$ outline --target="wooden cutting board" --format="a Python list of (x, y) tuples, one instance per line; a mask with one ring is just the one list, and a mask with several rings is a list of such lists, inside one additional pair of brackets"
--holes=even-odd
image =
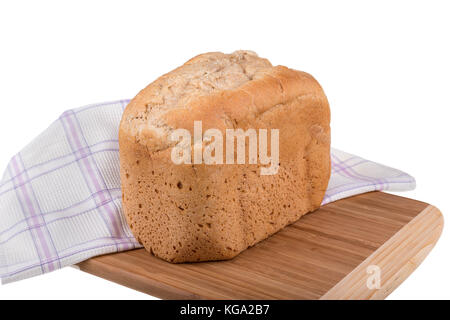
[(371, 192), (328, 204), (311, 214), (305, 216), (266, 240), (245, 251), (230, 261), (177, 264), (172, 264), (152, 256), (142, 249), (96, 257), (78, 264), (81, 270), (163, 299), (383, 299), (408, 277), (427, 255), (438, 240), (443, 227), (443, 218), (439, 210), (431, 205), (414, 200), (380, 192)]

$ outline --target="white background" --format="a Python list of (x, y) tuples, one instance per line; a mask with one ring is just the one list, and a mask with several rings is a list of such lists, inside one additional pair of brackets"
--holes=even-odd
[[(322, 85), (329, 99), (332, 112), (332, 146), (408, 172), (417, 179), (417, 189), (402, 195), (434, 204), (447, 216), (450, 212), (449, 177), (450, 40), (450, 8), (447, 1), (311, 1), (307, 4), (296, 1), (179, 1), (70, 1), (0, 1), (0, 171), (5, 168), (10, 158), (61, 114), (64, 110), (92, 103), (133, 97), (142, 88), (161, 74), (171, 70), (197, 54), (210, 51), (232, 52), (237, 49), (250, 49), (273, 62), (312, 73)], [(67, 268), (50, 274), (0, 287), (0, 299), (19, 298), (100, 298), (147, 299), (151, 297), (86, 274), (72, 268)], [(450, 231), (446, 227), (438, 244), (421, 266), (391, 295), (390, 299), (413, 299), (450, 298)]]

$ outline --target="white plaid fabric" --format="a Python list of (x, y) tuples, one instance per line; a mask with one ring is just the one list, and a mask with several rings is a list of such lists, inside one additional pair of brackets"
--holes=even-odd
[[(133, 249), (140, 247), (130, 231), (122, 213), (118, 153), (118, 126), (124, 109), (129, 100), (91, 105), (67, 111), (45, 131), (19, 153), (12, 158), (0, 184), (0, 275), (3, 284), (52, 271), (99, 255)], [(332, 175), (323, 204), (364, 192), (376, 190), (412, 190), (415, 186), (414, 179), (403, 172), (333, 149), (332, 154)]]

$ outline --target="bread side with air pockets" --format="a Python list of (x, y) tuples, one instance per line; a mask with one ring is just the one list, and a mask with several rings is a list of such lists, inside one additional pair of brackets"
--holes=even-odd
[[(324, 195), (330, 174), (330, 112), (326, 96), (317, 81), (309, 74), (280, 66), (273, 67), (269, 61), (247, 51), (238, 51), (232, 54), (210, 53), (197, 56), (182, 66), (159, 78), (144, 89), (129, 103), (123, 115), (119, 133), (121, 174), (124, 212), (133, 233), (149, 252), (170, 262), (187, 262), (229, 259), (319, 207)], [(203, 132), (211, 128), (220, 130), (225, 138), (227, 129), (279, 129), (279, 168), (276, 175), (260, 175), (261, 164), (228, 164), (216, 165), (196, 164), (174, 164), (170, 154), (175, 143), (169, 137), (174, 129), (186, 129), (194, 136), (194, 121), (201, 121)]]

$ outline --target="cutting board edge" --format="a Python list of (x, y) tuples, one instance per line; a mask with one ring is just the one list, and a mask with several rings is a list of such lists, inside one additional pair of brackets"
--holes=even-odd
[[(422, 203), (412, 219), (394, 234), (376, 250), (334, 285), (331, 289), (327, 289), (326, 293), (316, 298), (322, 299), (381, 299), (386, 297), (406, 279), (426, 257), (438, 240), (443, 228), (443, 218), (441, 212), (435, 207), (426, 203), (411, 199), (388, 194), (380, 193), (393, 197)], [(191, 300), (212, 299), (235, 299), (231, 297), (218, 295), (213, 296), (203, 293), (199, 293), (182, 286), (178, 286), (172, 281), (168, 282), (146, 275), (145, 270), (135, 269), (130, 275), (130, 270), (126, 271), (125, 264), (117, 260), (116, 255), (112, 254), (93, 258), (78, 264), (80, 270), (144, 293), (163, 299)], [(376, 263), (377, 259), (391, 261), (393, 266), (382, 264), (382, 287), (378, 290), (369, 290), (365, 284), (368, 276), (365, 269), (368, 265)], [(397, 255), (402, 253), (405, 248), (403, 242), (414, 245), (412, 250), (407, 246), (405, 258), (399, 260)], [(133, 251), (120, 253), (120, 255), (133, 256)], [(384, 202), (386, 199), (377, 199)]]
[[(103, 255), (105, 256), (100, 256), (95, 259), (91, 259), (78, 263), (77, 266), (82, 271), (104, 279), (143, 293), (165, 300), (202, 300), (203, 298), (193, 293), (159, 281), (147, 277), (143, 277), (136, 273), (131, 277), (124, 278), (122, 275), (122, 270), (110, 263), (107, 262), (111, 255)], [(144, 281), (140, 281), (141, 276)], [(110, 272), (105, 272), (106, 269)], [(98, 270), (104, 270), (102, 272)]]
[[(320, 298), (322, 300), (343, 300), (356, 299), (379, 300), (384, 299), (398, 287), (422, 262), (431, 251), (439, 239), (443, 229), (444, 221), (443, 216), (440, 210), (432, 205), (429, 205), (411, 221), (403, 227), (351, 272)], [(370, 275), (368, 269), (369, 266), (378, 266), (380, 271), (381, 284), (379, 288), (375, 289), (370, 289), (367, 282)], [(393, 257), (403, 257), (403, 263), (392, 263)], [(386, 277), (382, 278), (385, 273)]]

